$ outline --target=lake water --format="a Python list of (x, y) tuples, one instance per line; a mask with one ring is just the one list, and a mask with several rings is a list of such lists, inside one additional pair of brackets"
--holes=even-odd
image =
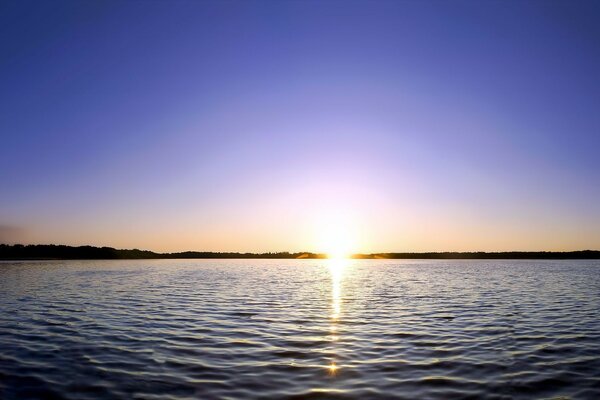
[(491, 261), (373, 260), (347, 261), (309, 260), (116, 260), (112, 261), (64, 261), (0, 262), (0, 399), (243, 399), (247, 398), (298, 399), (600, 399), (600, 261)]

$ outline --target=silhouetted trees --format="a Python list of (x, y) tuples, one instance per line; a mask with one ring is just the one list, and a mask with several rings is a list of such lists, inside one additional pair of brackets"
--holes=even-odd
[(583, 251), (559, 252), (549, 252), (545, 251), (535, 252), (516, 251), (504, 252), (437, 252), (415, 253), (385, 253), (364, 255), (357, 255), (357, 258), (373, 258), (396, 259), (600, 259), (600, 251), (590, 250), (581, 250)]
[(204, 258), (223, 258), (227, 259), (240, 258), (262, 258), (283, 259), (306, 258), (325, 258), (323, 254), (305, 253), (274, 252), (264, 253), (207, 252), (200, 252), (190, 251), (175, 253), (156, 253), (151, 251), (135, 249), (120, 250), (109, 247), (77, 246), (79, 247), (60, 245), (24, 245), (18, 244), (12, 245), (0, 244), (0, 259), (155, 259), (176, 258), (181, 259)]
[[(190, 251), (174, 253), (156, 253), (151, 251), (135, 249), (129, 249), (121, 250), (107, 247), (52, 245), (12, 245), (0, 244), (0, 259), (163, 259), (167, 258), (184, 259), (202, 258), (207, 259), (232, 259), (236, 258), (251, 259), (288, 259), (307, 258), (311, 259), (326, 258), (324, 254), (309, 253), (303, 252), (296, 253), (282, 252), (255, 253), (217, 252), (202, 252)], [(600, 259), (600, 251), (590, 250), (562, 252), (458, 252), (397, 253), (356, 254), (352, 258), (363, 259), (514, 259)]]
[(135, 249), (129, 250), (119, 250), (108, 247), (81, 246), (77, 247), (62, 245), (6, 245), (2, 244), (0, 247), (0, 258), (5, 259), (131, 259), (161, 258), (159, 254), (149, 251)]

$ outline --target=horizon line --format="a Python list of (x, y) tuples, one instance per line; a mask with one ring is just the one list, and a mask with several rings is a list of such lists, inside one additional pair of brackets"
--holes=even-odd
[[(203, 259), (217, 258), (228, 259), (246, 259), (250, 258), (261, 259), (330, 259), (327, 253), (309, 252), (304, 251), (292, 252), (288, 251), (250, 252), (222, 251), (207, 251), (189, 250), (173, 252), (157, 252), (149, 250), (133, 249), (118, 249), (107, 246), (102, 247), (87, 245), (76, 246), (60, 244), (0, 244), (0, 259), (146, 259), (190, 259), (194, 258)], [(600, 250), (584, 249), (580, 250), (560, 251), (545, 250), (533, 251), (512, 250), (508, 251), (452, 251), (396, 252), (353, 253), (348, 255), (347, 259), (513, 259), (600, 259)]]

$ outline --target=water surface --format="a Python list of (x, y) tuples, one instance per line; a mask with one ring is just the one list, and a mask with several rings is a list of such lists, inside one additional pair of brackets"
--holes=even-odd
[(102, 398), (169, 399), (319, 398), (376, 399), (599, 399), (600, 391), (600, 261), (471, 261), (367, 260), (344, 262), (321, 260), (118, 260), (110, 261), (64, 261), (0, 262), (0, 399), (95, 399)]

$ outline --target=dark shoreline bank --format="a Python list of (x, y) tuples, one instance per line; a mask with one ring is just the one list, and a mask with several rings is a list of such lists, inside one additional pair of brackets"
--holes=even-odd
[[(10, 245), (0, 244), (0, 260), (36, 260), (59, 259), (303, 259), (321, 259), (326, 258), (325, 254), (308, 253), (304, 252), (291, 253), (287, 252), (253, 253), (218, 252), (202, 252), (190, 251), (174, 253), (158, 253), (146, 250), (132, 249), (122, 250), (109, 247), (52, 245)], [(411, 253), (386, 253), (356, 254), (351, 258), (358, 259), (557, 259), (600, 259), (600, 250), (583, 250), (581, 251), (559, 252), (549, 252), (545, 251), (537, 252), (514, 251), (508, 252), (433, 252)]]

